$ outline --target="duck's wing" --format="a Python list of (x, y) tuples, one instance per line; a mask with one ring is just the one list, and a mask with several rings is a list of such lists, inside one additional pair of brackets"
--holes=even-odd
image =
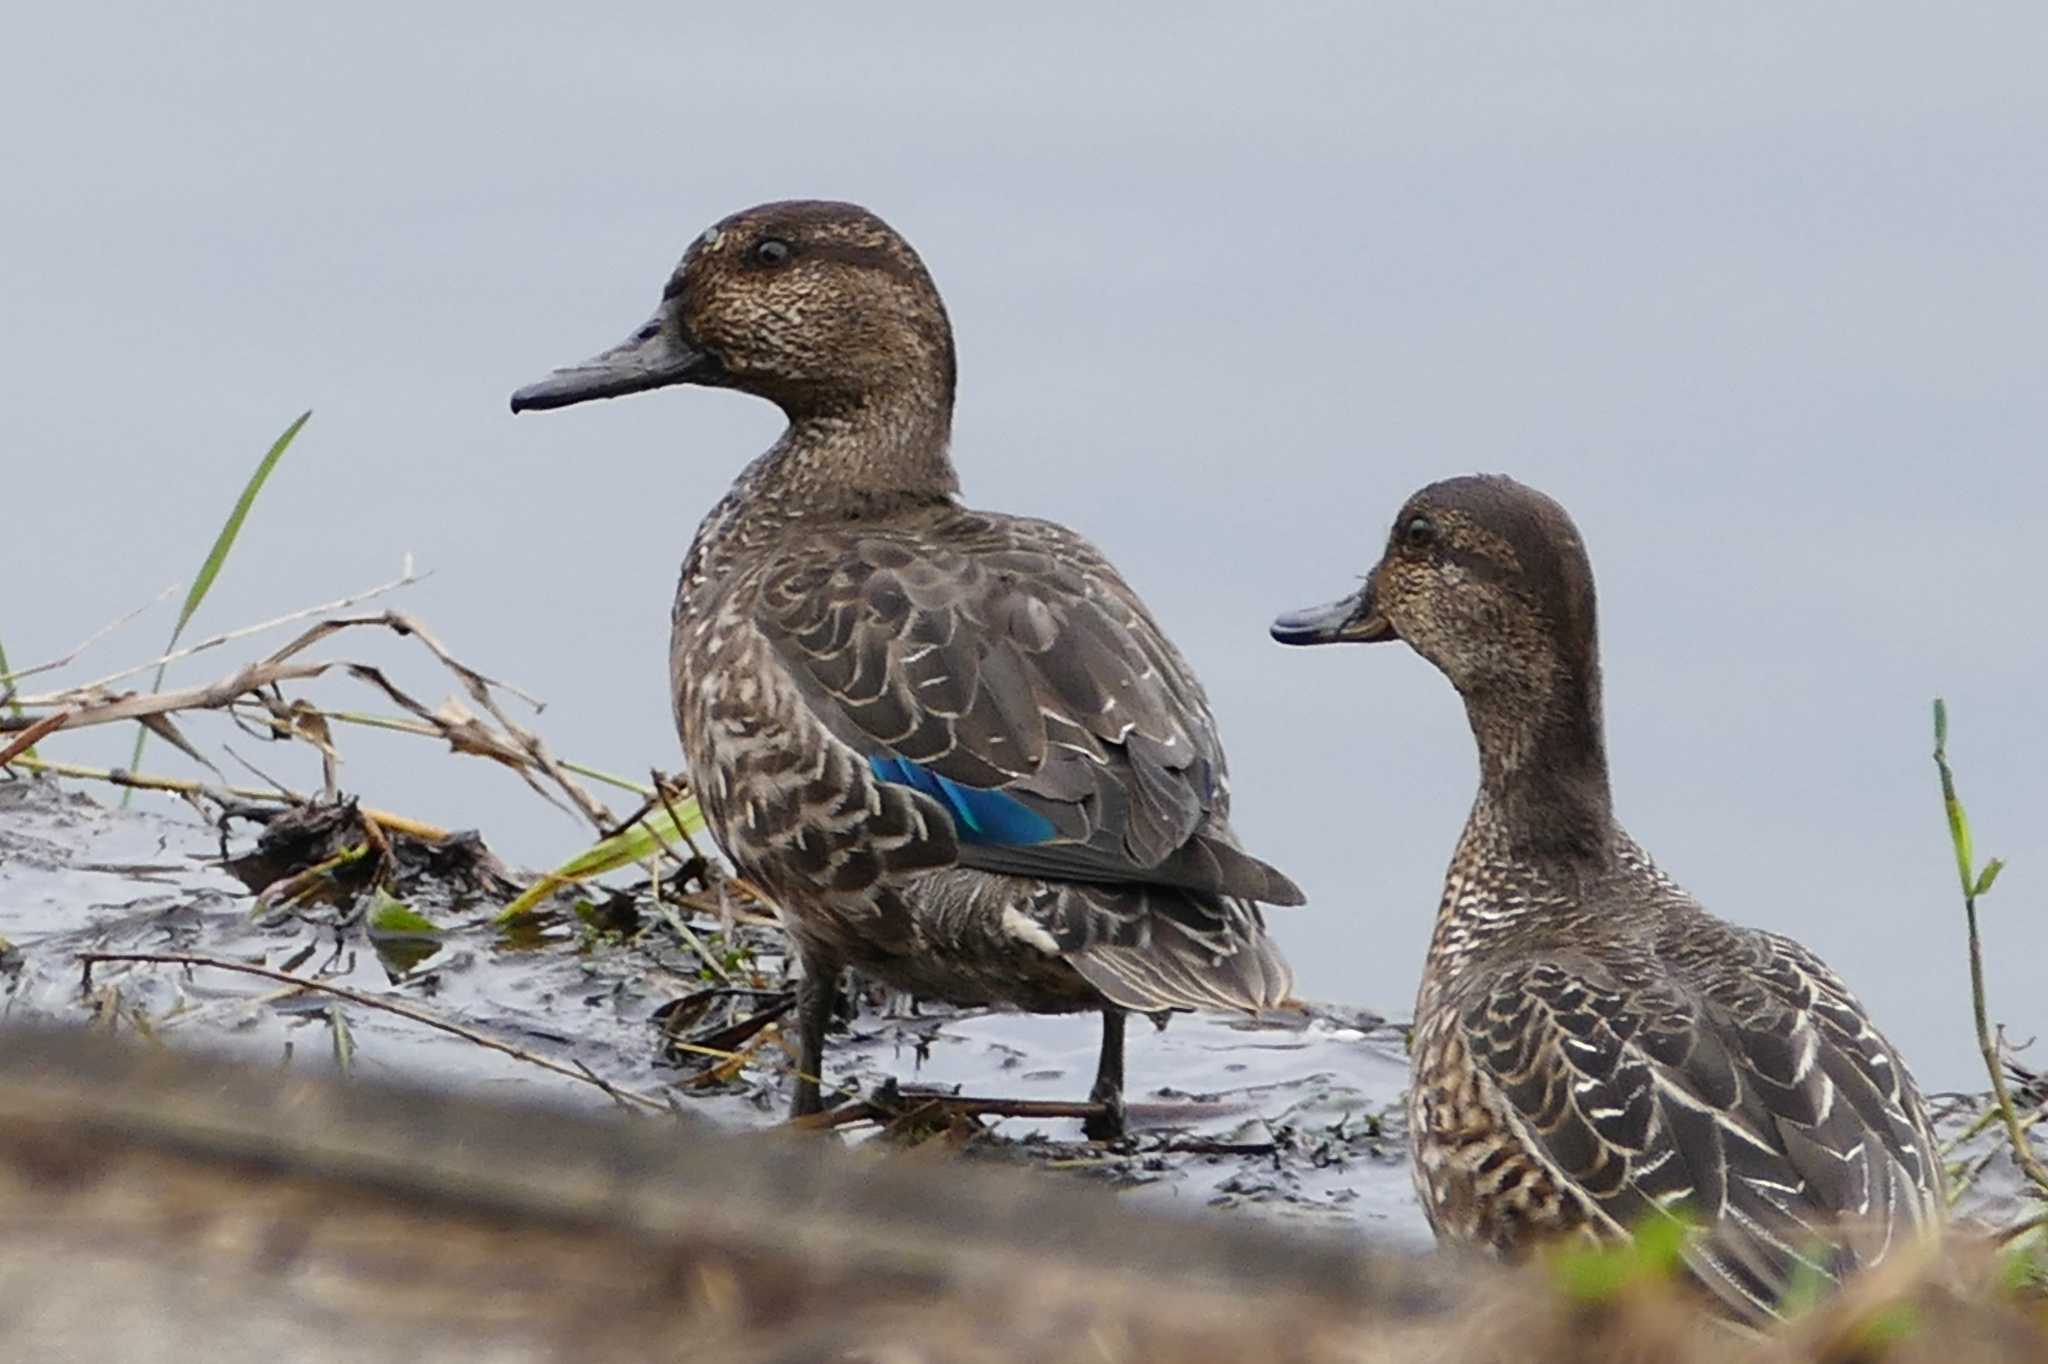
[(957, 511), (910, 528), (853, 527), (794, 540), (765, 567), (754, 620), (824, 726), (866, 760), (875, 778), (920, 792), (953, 820), (962, 864), (986, 870), (1057, 879), (1158, 884), (1279, 904), (1300, 903), (1301, 893), (1283, 874), (1239, 849), (1227, 825), (1228, 793), (1223, 754), (1205, 698), (1187, 665), (1121, 577), (1083, 539), (1049, 523)]
[(1921, 1099), (1901, 1061), (1836, 976), (1798, 944), (1699, 918), (1679, 954), (1693, 953), (1697, 971), (1576, 970), (1557, 960), (1504, 971), (1460, 1013), (1462, 1040), (1513, 1135), (1555, 1181), (1576, 1192), (1594, 1223), (1614, 1235), (1680, 1210), (1706, 1224), (1686, 1253), (1694, 1275), (1740, 1317), (1769, 1318), (1793, 1284), (1875, 1262), (1904, 1240), (1937, 1223), (1943, 1204), (1938, 1158)]

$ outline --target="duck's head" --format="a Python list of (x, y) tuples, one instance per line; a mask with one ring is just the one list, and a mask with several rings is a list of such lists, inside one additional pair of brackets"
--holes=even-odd
[(951, 328), (935, 286), (914, 250), (880, 218), (856, 205), (818, 200), (766, 203), (730, 216), (704, 233), (691, 245), (667, 282), (656, 312), (622, 344), (520, 389), (511, 399), (513, 412), (557, 407), (677, 384), (738, 388), (776, 402), (794, 421), (897, 401), (950, 412), (955, 377)]
[(1430, 484), (1409, 498), (1396, 516), (1381, 558), (1356, 593), (1326, 605), (1283, 615), (1270, 627), (1277, 641), (1296, 645), (1403, 640), (1445, 673), (1466, 697), (1552, 691), (1561, 674), (1591, 680), (1597, 668), (1593, 577), (1583, 543), (1569, 516), (1557, 501), (1502, 476), (1465, 476)]

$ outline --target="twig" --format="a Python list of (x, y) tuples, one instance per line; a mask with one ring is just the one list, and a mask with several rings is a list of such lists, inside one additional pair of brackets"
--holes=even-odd
[(63, 656), (37, 665), (0, 674), (0, 688), (12, 685), (21, 679), (62, 668), (74, 661), (95, 644), (179, 591), (182, 585), (174, 583), (154, 598), (102, 627)]
[(700, 1071), (683, 1082), (692, 1088), (728, 1082), (739, 1074), (748, 1058), (776, 1035), (764, 1024), (762, 1028), (739, 1042), (728, 1058)]
[(621, 1112), (631, 1116), (636, 1116), (625, 1092), (600, 1076), (586, 1063), (579, 1058), (572, 1058), (576, 1066), (586, 1079), (609, 1096)]
[(265, 887), (255, 898), (250, 911), (251, 917), (261, 915), (278, 906), (290, 906), (304, 898), (323, 881), (331, 879), (331, 873), (362, 860), (369, 852), (367, 844), (355, 843), (283, 880)]
[[(203, 798), (224, 806), (243, 800), (294, 806), (305, 804), (303, 798), (275, 790), (206, 784), (199, 781), (21, 757), (11, 764), (33, 772), (104, 782), (112, 785)], [(443, 842), (453, 835), (445, 828), (390, 811), (364, 806), (361, 813), (374, 819), (386, 832), (398, 832), (430, 842)]]
[(1279, 1148), (1273, 1139), (1262, 1142), (1233, 1142), (1206, 1140), (1170, 1140), (1147, 1151), (1174, 1154), (1234, 1156), (1271, 1155)]
[(650, 770), (653, 793), (658, 796), (666, 814), (695, 859), (705, 861), (703, 853), (697, 846), (686, 824), (673, 804), (671, 789), (675, 784), (657, 770)]
[[(238, 639), (261, 633), (324, 613), (344, 609), (423, 580), (432, 573), (415, 574), (411, 557), (408, 553), (403, 559), (400, 577), (385, 584), (322, 604), (301, 609), (273, 619), (222, 633), (143, 663), (69, 689), (64, 693), (95, 691), (111, 684)], [(24, 676), (33, 669), (14, 675)], [(25, 705), (33, 698), (22, 698)]]
[(88, 952), (79, 954), (89, 987), (92, 965), (102, 962), (129, 962), (167, 964), (217, 969), (252, 975), (331, 995), (366, 1008), (391, 1013), (579, 1082), (592, 1083), (616, 1100), (622, 1098), (652, 1111), (667, 1112), (669, 1105), (655, 1098), (611, 1084), (589, 1072), (542, 1057), (517, 1046), (400, 1002), (325, 982), (310, 980), (257, 964), (204, 955), (175, 953)]
[(491, 688), (502, 688), (526, 700), (538, 712), (545, 704), (518, 688), (486, 676), (455, 659), (418, 621), (396, 612), (386, 612), (394, 627), (411, 634), (462, 680), (471, 695), (523, 749), (529, 758), (555, 782), (602, 834), (611, 820), (610, 812), (568, 776), (538, 735), (512, 722), (498, 706)]
[(0, 749), (0, 766), (6, 765), (34, 746), (38, 740), (62, 727), (75, 712), (71, 710), (55, 711), (31, 723), (10, 742)]
[[(283, 700), (262, 695), (282, 682), (310, 680), (337, 668), (382, 690), (393, 702), (438, 729), (455, 750), (490, 758), (512, 769), (536, 792), (553, 801), (533, 773), (543, 773), (568, 799), (575, 812), (602, 831), (611, 824), (611, 814), (573, 779), (536, 735), (514, 723), (498, 705), (491, 689), (503, 687), (540, 709), (541, 703), (524, 691), (487, 676), (454, 658), (416, 619), (392, 610), (373, 615), (328, 617), (268, 656), (208, 685), (167, 692), (110, 695), (93, 685), (19, 700), (23, 705), (64, 707), (62, 730), (142, 719), (184, 710), (229, 709), (248, 700), (262, 706), (282, 731), (307, 739)], [(295, 661), (297, 655), (332, 634), (365, 626), (384, 628), (415, 639), (460, 680), (470, 697), (496, 721), (500, 734), (453, 703), (434, 712), (393, 684), (380, 669), (364, 663)], [(0, 715), (0, 731), (26, 730), (33, 721)]]
[(710, 1052), (721, 1048), (734, 1049), (731, 1060), (743, 1056), (762, 1040), (765, 1030), (794, 1008), (795, 996), (790, 990), (772, 991), (730, 986), (699, 991), (669, 1006), (663, 1023), (664, 1044), (679, 1041), (672, 1034), (668, 1021), (686, 1006), (699, 1000), (740, 996), (771, 999), (771, 1003), (742, 1019), (694, 1036), (685, 1044), (701, 1052)]
[[(81, 693), (63, 693), (45, 697), (20, 697), (23, 706), (63, 705), (61, 729), (72, 729), (115, 723), (185, 710), (222, 708), (249, 692), (284, 681), (295, 681), (316, 677), (339, 665), (332, 663), (289, 663), (273, 659), (247, 666), (211, 684), (158, 693), (134, 693), (80, 703)], [(28, 728), (11, 721), (0, 721), (0, 728)]]
[(158, 1016), (154, 1022), (155, 1029), (161, 1033), (233, 1007), (255, 1006), (272, 1007), (303, 993), (303, 985), (296, 984), (244, 999), (217, 1000), (207, 1003), (197, 1003), (187, 1000), (166, 1014)]
[(1999, 1244), (2008, 1246), (2030, 1234), (2048, 1228), (2048, 1212), (2043, 1212), (2009, 1227), (2003, 1228), (1993, 1234), (1993, 1240)]
[(1968, 951), (1974, 1023), (1979, 1049), (1989, 1075), (1995, 1107), (2002, 1122), (2018, 1168), (2042, 1193), (2048, 1193), (2048, 1170), (2036, 1155), (2021, 1125), (2007, 1086), (2000, 1046), (1990, 1026), (1976, 899), (1990, 889), (2003, 865), (1996, 857), (1987, 863), (1980, 874), (1975, 870), (1967, 815), (1957, 795), (1946, 753), (1947, 717), (1945, 702), (1937, 697), (1934, 703), (1935, 745), (1933, 756), (1938, 770), (1946, 816), (1957, 861), (1966, 915)]
[(283, 800), (290, 804), (301, 805), (308, 803), (308, 798), (275, 778), (223, 742), (222, 748), (228, 757), (259, 778), (270, 784)]
[(735, 984), (728, 970), (709, 950), (707, 946), (689, 926), (664, 894), (660, 873), (660, 860), (657, 856), (648, 861), (652, 900), (659, 914), (681, 941), (728, 986)]
[[(664, 896), (659, 870), (660, 858), (653, 858), (649, 863), (653, 900), (658, 910), (678, 937), (729, 987), (734, 983), (731, 975), (723, 963), (719, 961)], [(688, 840), (688, 835), (664, 788), (657, 786), (657, 794), (674, 827)], [(665, 853), (683, 862), (651, 823), (645, 826)], [(692, 857), (702, 859), (691, 844)]]
[[(356, 712), (342, 712), (307, 706), (303, 713), (334, 722), (431, 738), (446, 738), (444, 729), (431, 723), (401, 718)], [(563, 769), (644, 798), (653, 795), (653, 788), (592, 766), (564, 758), (558, 760)]]
[(20, 756), (10, 760), (11, 764), (32, 772), (105, 782), (117, 786), (189, 796), (199, 796), (223, 805), (239, 801), (257, 801), (279, 804), (295, 804), (292, 799), (273, 790), (208, 784), (194, 780), (135, 773), (122, 769), (108, 769)]
[(921, 1110), (934, 1110), (950, 1116), (981, 1116), (1027, 1118), (1108, 1118), (1111, 1108), (1100, 1102), (1012, 1099), (932, 1094), (911, 1091), (898, 1093), (899, 1104), (886, 1105), (877, 1098), (857, 1098), (829, 1110), (789, 1120), (788, 1126), (802, 1130), (831, 1129), (866, 1120), (891, 1121)]

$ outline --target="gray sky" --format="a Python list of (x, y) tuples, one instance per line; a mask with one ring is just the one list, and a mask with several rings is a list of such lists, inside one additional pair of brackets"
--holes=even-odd
[[(408, 550), (437, 575), (403, 600), (465, 657), (550, 699), (540, 726), (561, 753), (630, 773), (679, 763), (663, 688), (674, 568), (702, 511), (779, 426), (771, 407), (735, 395), (677, 391), (512, 420), (513, 387), (616, 340), (645, 316), (685, 243), (722, 214), (768, 197), (849, 197), (888, 217), (924, 253), (955, 318), (963, 373), (954, 450), (971, 502), (1066, 520), (1106, 547), (1199, 667), (1225, 726), (1243, 835), (1308, 888), (1313, 905), (1275, 917), (1307, 993), (1407, 1012), (1441, 878), (1474, 781), (1469, 736), (1449, 685), (1399, 648), (1282, 651), (1263, 632), (1272, 613), (1348, 591), (1410, 490), (1453, 472), (1506, 471), (1559, 497), (1577, 516), (1600, 574), (1616, 799), (1633, 834), (1719, 914), (1801, 936), (1845, 974), (1934, 1087), (1974, 1082), (1961, 926), (1930, 764), (1927, 699), (1945, 690), (1980, 847), (2014, 863), (1986, 907), (1995, 1008), (2022, 1037), (2047, 1028), (2042, 607), (2048, 319), (2048, 10), (2032, 1), (1968, 6), (1379, 6), (1039, 5), (1007, 25), (964, 5), (708, 7), (624, 0), (605, 5), (43, 6), (11, 29), (0, 100), (5, 126), (0, 522), (6, 531), (0, 634), (17, 665), (47, 657), (191, 571), (259, 453), (300, 408), (318, 411), (263, 499), (197, 628), (237, 625), (384, 579)], [(580, 830), (491, 769), (353, 735), (348, 780), (386, 806), (487, 831), (513, 860), (548, 863), (581, 845)], [(82, 664), (139, 661), (170, 627), (166, 608)], [(81, 761), (118, 761), (125, 735), (50, 745)], [(309, 766), (240, 740), (239, 751), (310, 783)]]

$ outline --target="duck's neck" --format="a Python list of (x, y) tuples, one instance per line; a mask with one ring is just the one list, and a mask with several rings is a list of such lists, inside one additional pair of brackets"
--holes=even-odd
[(781, 438), (747, 472), (752, 497), (776, 506), (786, 515), (820, 519), (861, 519), (898, 506), (945, 501), (958, 494), (958, 479), (948, 453), (952, 404), (950, 391), (892, 390), (857, 402), (789, 412), (790, 425)]
[(1590, 651), (1580, 660), (1556, 659), (1501, 686), (1478, 688), (1465, 695), (1468, 715), (1479, 749), (1481, 783), (1472, 818), (1474, 829), (1483, 828), (1520, 862), (1602, 868), (1614, 859), (1621, 839), (1614, 820), (1604, 742), (1597, 656)]
[(951, 389), (931, 401), (852, 405), (790, 414), (790, 424), (781, 437), (742, 472), (724, 496), (703, 518), (681, 569), (675, 614), (679, 624), (707, 584), (721, 579), (763, 547), (786, 535), (792, 523), (865, 521), (902, 509), (948, 503), (957, 494), (957, 478), (947, 453)]

